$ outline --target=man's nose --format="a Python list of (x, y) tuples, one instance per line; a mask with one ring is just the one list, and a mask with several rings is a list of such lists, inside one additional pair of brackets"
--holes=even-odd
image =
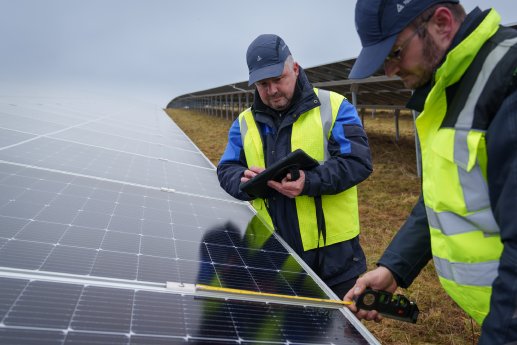
[(267, 88), (267, 92), (269, 95), (273, 95), (276, 94), (276, 93), (278, 89), (276, 84), (272, 82), (268, 84)]
[(398, 72), (399, 70), (398, 64), (398, 60), (394, 59), (389, 59), (391, 60), (386, 60), (384, 63), (384, 68), (386, 76), (391, 77), (395, 76)]

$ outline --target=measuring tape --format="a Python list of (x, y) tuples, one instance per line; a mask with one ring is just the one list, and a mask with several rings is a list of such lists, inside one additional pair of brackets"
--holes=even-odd
[[(353, 304), (354, 302), (340, 300), (278, 294), (231, 288), (213, 286), (201, 284), (188, 284), (168, 282), (167, 288), (198, 295), (206, 297), (218, 297), (228, 299), (236, 299), (251, 300), (269, 303), (295, 304), (308, 306), (337, 309)], [(355, 304), (358, 309), (371, 310), (375, 310), (386, 317), (395, 319), (401, 321), (416, 323), (419, 312), (417, 305), (402, 295), (398, 294), (395, 295), (385, 291), (367, 289), (356, 299)]]
[(201, 284), (196, 284), (196, 288), (200, 290), (209, 291), (214, 291), (226, 293), (231, 294), (259, 296), (264, 297), (289, 301), (290, 300), (295, 300), (300, 302), (304, 302), (312, 304), (327, 304), (329, 305), (326, 307), (339, 308), (354, 303), (340, 300), (328, 299), (316, 298), (300, 296), (285, 295), (272, 293), (259, 292), (247, 290), (235, 289), (231, 288), (217, 287)]

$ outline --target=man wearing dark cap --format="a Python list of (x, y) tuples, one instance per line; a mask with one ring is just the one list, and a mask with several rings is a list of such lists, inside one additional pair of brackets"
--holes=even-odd
[[(422, 195), (407, 221), (398, 232), (378, 262), (379, 267), (358, 279), (355, 288), (347, 293), (344, 300), (351, 300), (367, 287), (393, 291), (399, 286), (405, 288), (410, 285), (428, 261), (432, 259), (441, 284), (454, 301), (482, 326), (480, 344), (517, 344), (517, 31), (499, 25), (500, 15), (494, 10), (481, 11), (478, 7), (467, 15), (458, 1), (416, 0), (358, 0), (356, 7), (356, 25), (363, 48), (350, 73), (350, 78), (366, 78), (383, 66), (387, 76), (399, 76), (407, 87), (415, 89), (407, 106), (420, 113), (416, 122), (422, 157)], [(377, 313), (352, 308), (359, 318), (378, 319)]]
[[(246, 57), (249, 70), (249, 85), (256, 85), (255, 97), (252, 107), (243, 111), (230, 127), (228, 144), (217, 168), (220, 185), (231, 195), (241, 200), (249, 200), (260, 215), (302, 258), (340, 298), (353, 286), (358, 276), (366, 270), (365, 257), (359, 242), (359, 220), (356, 185), (368, 177), (372, 170), (370, 152), (366, 135), (355, 109), (343, 96), (333, 92), (312, 88), (303, 69), (294, 61), (289, 49), (280, 37), (269, 33), (257, 37), (249, 46)], [(247, 181), (296, 149), (301, 149), (320, 162), (319, 166), (307, 171), (300, 170), (298, 179), (289, 174), (280, 182), (268, 181), (269, 188), (262, 197), (247, 194), (239, 188), (241, 183)]]

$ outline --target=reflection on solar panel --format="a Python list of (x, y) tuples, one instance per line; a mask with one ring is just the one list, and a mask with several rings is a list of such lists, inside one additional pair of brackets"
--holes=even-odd
[(373, 336), (344, 310), (218, 298), (174, 291), (166, 288), (166, 282), (198, 284), (295, 296), (329, 298), (327, 289), (254, 214), (249, 205), (231, 198), (219, 186), (213, 166), (162, 111), (146, 105), (117, 103), (88, 98), (10, 98), (0, 96), (0, 344), (78, 344), (89, 343), (124, 344), (246, 344), (267, 343), (290, 344), (358, 344), (377, 343)]

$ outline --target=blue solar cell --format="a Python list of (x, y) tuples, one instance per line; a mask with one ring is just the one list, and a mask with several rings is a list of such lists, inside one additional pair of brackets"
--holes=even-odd
[(46, 344), (50, 345), (55, 344), (62, 344), (65, 337), (64, 333), (60, 330), (59, 331), (53, 330), (49, 331), (45, 330), (31, 329), (5, 328), (0, 328), (0, 343), (4, 344), (17, 345), (39, 345)]
[(98, 254), (98, 252), (93, 249), (72, 247), (60, 245), (55, 248), (47, 258), (39, 270), (44, 271), (58, 272), (83, 275), (87, 275), (91, 272)]
[(59, 284), (35, 281), (27, 284), (20, 293), (12, 307), (3, 319), (3, 324), (10, 326), (15, 326), (51, 329), (67, 329), (75, 309), (77, 301), (82, 291), (82, 286), (70, 284)]
[[(139, 258), (139, 265), (137, 277), (138, 280), (162, 283), (169, 281), (174, 282), (179, 282), (183, 280), (180, 277), (178, 260), (169, 258), (141, 255)], [(188, 283), (194, 283), (196, 279), (188, 281)]]

